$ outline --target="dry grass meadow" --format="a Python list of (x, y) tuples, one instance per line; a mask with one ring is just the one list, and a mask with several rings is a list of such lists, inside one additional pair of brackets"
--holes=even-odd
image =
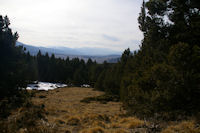
[(154, 123), (141, 120), (135, 117), (131, 117), (126, 115), (126, 111), (122, 107), (122, 103), (118, 102), (107, 102), (107, 103), (96, 101), (88, 102), (90, 103), (79, 102), (85, 98), (99, 96), (105, 94), (102, 92), (93, 90), (92, 88), (68, 87), (65, 88), (59, 88), (54, 90), (46, 91), (36, 91), (32, 101), (34, 105), (42, 105), (47, 113), (46, 112), (46, 117), (45, 124), (52, 128), (52, 132), (65, 133), (152, 133), (150, 132), (157, 133), (155, 132), (170, 133), (200, 133), (200, 129), (195, 126), (194, 122), (189, 121), (181, 122), (176, 122), (168, 123), (163, 127), (159, 127)]
[(106, 132), (115, 133), (126, 133), (130, 132), (134, 130), (135, 131), (144, 130), (143, 128), (147, 123), (134, 117), (125, 117), (126, 111), (122, 109), (122, 103), (118, 102), (112, 102), (102, 103), (97, 101), (93, 101), (89, 103), (80, 102), (83, 98), (99, 96), (105, 93), (99, 91), (95, 91), (91, 88), (69, 87), (71, 88), (61, 88), (49, 91), (41, 91), (36, 93), (32, 100), (34, 104), (39, 105), (44, 104), (45, 110), (48, 112), (46, 116), (47, 119), (50, 124), (54, 124), (57, 128), (58, 132), (87, 133), (102, 133)]

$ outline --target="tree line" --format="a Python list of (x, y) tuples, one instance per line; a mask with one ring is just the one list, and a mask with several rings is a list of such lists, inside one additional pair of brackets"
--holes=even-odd
[(1, 75), (0, 86), (0, 99), (16, 95), (20, 91), (21, 91), (25, 88), (27, 84), (37, 80), (40, 81), (55, 82), (59, 82), (66, 83), (72, 85), (79, 86), (83, 84), (88, 84), (94, 86), (98, 76), (104, 68), (105, 66), (110, 65), (105, 62), (102, 64), (98, 64), (90, 59), (86, 62), (82, 59), (76, 58), (70, 60), (69, 58), (63, 59), (59, 58), (55, 58), (55, 56), (53, 53), (50, 57), (48, 53), (42, 54), (40, 50), (36, 56), (31, 56), (29, 52), (21, 46), (16, 46), (16, 42), (19, 36), (17, 32), (13, 33), (11, 29), (9, 28), (10, 22), (7, 16), (0, 16), (0, 71)]
[(200, 31), (200, 1), (196, 0), (150, 0), (146, 2), (143, 1), (140, 13), (138, 19), (140, 29), (143, 33), (144, 37), (141, 43), (140, 48), (137, 52), (131, 52), (130, 49), (125, 50), (119, 62), (110, 68), (103, 70), (98, 79), (95, 85), (95, 88), (111, 93), (119, 95), (124, 104), (132, 113), (146, 115), (152, 115), (156, 113), (160, 113), (174, 111), (179, 111), (191, 114), (200, 110)]
[[(94, 86), (94, 84), (96, 81), (98, 76), (102, 70), (104, 66), (103, 64), (97, 64), (96, 61), (91, 61), (93, 60), (89, 59), (85, 62), (83, 59), (75, 58), (74, 58), (70, 60), (68, 56), (66, 59), (57, 58), (56, 59), (54, 54), (53, 53), (50, 57), (47, 52), (45, 55), (42, 55), (40, 51), (39, 51), (37, 55), (38, 56), (32, 57), (34, 56), (28, 56), (33, 59), (36, 64), (36, 69), (35, 79), (31, 79), (30, 81), (37, 80), (41, 81), (56, 82), (60, 82), (70, 84), (77, 86), (79, 86), (83, 84), (88, 84), (92, 86)], [(29, 53), (28, 51), (28, 55), (30, 55)], [(107, 62), (103, 63), (106, 64), (106, 63)]]
[(0, 85), (0, 97), (8, 96), (21, 89), (28, 83), (35, 80), (43, 81), (71, 83), (75, 85), (80, 85), (84, 83), (94, 86), (96, 89), (104, 91), (110, 94), (118, 95), (124, 104), (132, 113), (146, 115), (174, 111), (181, 111), (190, 114), (200, 111), (200, 42), (200, 4), (198, 0), (151, 0), (147, 1), (143, 1), (140, 13), (138, 19), (140, 29), (143, 33), (144, 37), (138, 51), (132, 52), (128, 49), (125, 50), (117, 64), (110, 64), (105, 62), (102, 64), (98, 64), (90, 59), (86, 62), (77, 58), (71, 60), (67, 59), (56, 58), (53, 54), (50, 57), (47, 52), (44, 56), (39, 50), (37, 56), (32, 56), (21, 47), (16, 47), (15, 44), (18, 37), (17, 33), (13, 34), (9, 26), (9, 18), (0, 16), (0, 56), (1, 60), (0, 69), (1, 76)]

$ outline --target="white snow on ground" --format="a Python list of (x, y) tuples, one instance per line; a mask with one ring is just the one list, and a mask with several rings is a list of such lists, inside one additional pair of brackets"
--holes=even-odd
[(56, 83), (43, 82), (39, 82), (36, 84), (28, 84), (26, 89), (31, 90), (35, 89), (38, 90), (47, 90), (45, 91), (51, 90), (62, 87), (66, 87), (67, 85), (66, 84)]
[(89, 88), (91, 86), (87, 84), (83, 84), (83, 85), (80, 86), (82, 87)]

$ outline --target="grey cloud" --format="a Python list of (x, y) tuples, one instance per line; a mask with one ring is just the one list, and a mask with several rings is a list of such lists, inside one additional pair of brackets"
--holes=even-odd
[(105, 34), (102, 35), (103, 37), (104, 38), (111, 41), (120, 41), (120, 39), (116, 37), (107, 35)]
[(44, 46), (54, 45), (58, 46), (77, 47), (95, 47), (110, 48), (118, 50), (122, 50), (125, 48), (129, 47), (132, 49), (137, 49), (143, 36), (142, 35), (138, 28), (137, 18), (140, 11), (140, 7), (142, 2), (141, 0), (56, 0), (27, 0), (0, 0), (0, 8), (3, 14), (1, 15), (7, 15), (11, 20), (11, 26), (13, 27), (13, 31), (18, 31), (20, 35), (19, 41), (29, 44), (34, 45), (42, 44)]

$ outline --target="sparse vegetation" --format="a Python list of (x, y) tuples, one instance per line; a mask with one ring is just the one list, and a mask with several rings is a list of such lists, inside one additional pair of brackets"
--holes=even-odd
[(79, 118), (78, 117), (72, 116), (73, 117), (69, 117), (67, 121), (67, 124), (73, 126), (80, 126), (81, 123)]
[(144, 126), (145, 124), (145, 122), (139, 119), (132, 117), (128, 117), (130, 118), (124, 118), (120, 120), (121, 125), (122, 124), (125, 124), (128, 129), (132, 129)]
[(95, 128), (86, 129), (80, 132), (83, 133), (105, 133), (104, 129), (100, 127), (93, 127)]
[(12, 112), (12, 114), (10, 114), (8, 118), (1, 119), (0, 124), (0, 131), (3, 133), (13, 133), (17, 132), (24, 133), (44, 133), (44, 132), (48, 133), (52, 133), (56, 131), (56, 127), (53, 125), (49, 124), (46, 118), (45, 119), (46, 112), (43, 106), (41, 105), (33, 105), (31, 102), (27, 103), (23, 106)]
[[(102, 92), (96, 91), (91, 88), (87, 88), (83, 89), (74, 87), (75, 88), (59, 88), (60, 91), (54, 90), (50, 91), (46, 95), (46, 99), (50, 99), (47, 101), (44, 99), (39, 98), (38, 96), (42, 95), (46, 92), (42, 92), (38, 91), (35, 95), (37, 95), (31, 99), (37, 105), (44, 104), (45, 108), (47, 112), (46, 118), (47, 118), (49, 123), (53, 124), (54, 123), (58, 129), (58, 132), (63, 132), (67, 131), (71, 132), (75, 131), (80, 132), (96, 132), (100, 131), (105, 133), (109, 132), (113, 133), (122, 131), (129, 132), (129, 126), (131, 125), (130, 129), (134, 129), (145, 125), (143, 121), (138, 119), (134, 117), (125, 117), (125, 110), (121, 110), (122, 103), (118, 102), (111, 101), (106, 104), (102, 104), (102, 103), (98, 101), (94, 101), (90, 103), (79, 102), (88, 97), (96, 97), (106, 95)], [(134, 127), (133, 125), (134, 122)]]
[[(35, 91), (35, 95), (32, 99), (33, 104), (26, 104), (22, 107), (18, 108), (17, 111), (12, 112), (7, 119), (5, 119), (0, 123), (1, 131), (8, 132), (23, 132), (42, 133), (67, 132), (94, 133), (98, 132), (109, 133), (128, 133), (132, 131), (141, 133), (146, 132), (151, 132), (155, 131), (156, 126), (150, 121), (144, 121), (135, 117), (131, 116), (126, 116), (126, 112), (121, 109), (122, 104), (119, 102), (115, 102), (111, 101), (106, 104), (102, 104), (102, 103), (98, 101), (94, 101), (89, 103), (80, 102), (81, 100), (92, 96), (96, 97), (104, 95), (102, 92), (92, 90), (91, 88), (85, 88), (85, 91), (81, 88), (60, 88), (59, 91), (55, 90), (50, 91), (47, 93), (44, 91)], [(174, 124), (170, 127), (166, 122), (162, 128), (164, 133), (173, 133), (174, 131), (187, 132), (192, 131), (190, 132), (198, 133), (199, 129), (198, 124), (192, 121), (187, 121), (185, 122), (180, 122), (180, 124)], [(43, 95), (45, 94), (46, 98), (40, 98), (39, 96)], [(50, 100), (44, 100), (48, 98)]]
[(127, 130), (123, 129), (118, 129), (113, 132), (114, 133), (129, 133)]
[(99, 96), (93, 97), (87, 97), (81, 100), (81, 102), (88, 103), (92, 102), (93, 101), (98, 101), (98, 102), (106, 104), (106, 103), (111, 101), (118, 102), (119, 100), (119, 96), (115, 95), (108, 94), (104, 94)]
[[(44, 104), (45, 109), (47, 113), (46, 118), (49, 124), (56, 126), (57, 132), (66, 132), (64, 131), (73, 132), (95, 132), (98, 128), (106, 133), (129, 133), (132, 131), (141, 133), (146, 132), (158, 132), (162, 129), (163, 131), (168, 130), (168, 125), (178, 125), (176, 121), (171, 123), (164, 120), (155, 122), (149, 121), (145, 121), (133, 116), (127, 116), (126, 111), (121, 109), (122, 104), (119, 102), (115, 102), (111, 101), (106, 104), (102, 104), (102, 103), (98, 101), (94, 101), (90, 103), (79, 102), (88, 97), (97, 97), (103, 95), (103, 92), (96, 91), (91, 88), (86, 88), (84, 89), (75, 87), (73, 88), (60, 88), (59, 91), (55, 90), (49, 91), (47, 95), (45, 92), (38, 91), (32, 99), (33, 103), (37, 105)], [(44, 99), (39, 98), (40, 95), (44, 95), (44, 92), (46, 95), (46, 99), (50, 99), (48, 101)], [(179, 129), (181, 130), (185, 130), (183, 126), (180, 126)], [(198, 129), (198, 124), (194, 123), (195, 128)], [(94, 127), (98, 127), (97, 129)]]
[(180, 123), (175, 125), (169, 126), (160, 133), (178, 133), (176, 132), (181, 133), (198, 133), (200, 132), (200, 128), (199, 125), (195, 125), (195, 122), (193, 121), (184, 121)]

